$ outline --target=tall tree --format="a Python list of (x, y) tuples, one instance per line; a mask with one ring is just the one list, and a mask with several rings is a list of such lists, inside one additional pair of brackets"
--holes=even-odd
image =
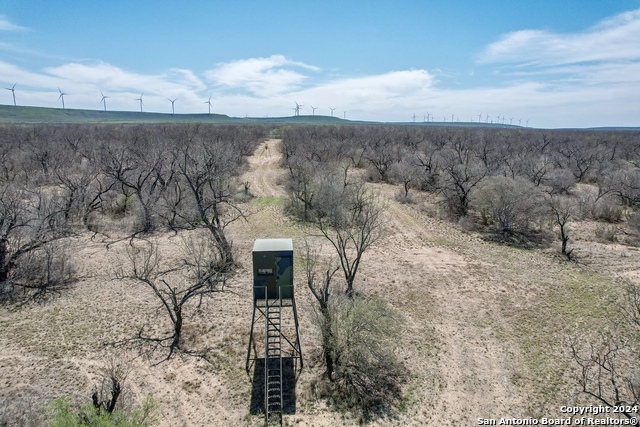
[(363, 183), (333, 183), (329, 182), (322, 186), (322, 191), (318, 196), (316, 214), (314, 223), (323, 236), (329, 241), (336, 251), (346, 284), (346, 294), (352, 298), (355, 279), (365, 252), (383, 237), (383, 217), (384, 205), (372, 191), (367, 189)]

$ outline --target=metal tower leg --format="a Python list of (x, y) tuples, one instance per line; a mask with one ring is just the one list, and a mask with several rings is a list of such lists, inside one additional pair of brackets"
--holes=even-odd
[(304, 368), (303, 367), (303, 361), (301, 347), (299, 330), (299, 326), (296, 306), (295, 299), (292, 293), (292, 306), (294, 317), (295, 330), (296, 336), (296, 346), (295, 350), (297, 351), (299, 360), (300, 360), (300, 369)]

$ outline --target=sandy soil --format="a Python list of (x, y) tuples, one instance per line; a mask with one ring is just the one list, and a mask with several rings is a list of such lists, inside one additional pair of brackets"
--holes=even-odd
[[(589, 237), (576, 241), (576, 250), (588, 263), (569, 265), (558, 260), (552, 249), (531, 251), (508, 248), (486, 242), (426, 213), (434, 201), (420, 194), (415, 205), (402, 205), (394, 200), (395, 187), (371, 183), (387, 202), (387, 235), (385, 241), (365, 256), (357, 286), (362, 293), (383, 296), (404, 313), (408, 324), (399, 344), (399, 355), (411, 372), (400, 411), (374, 421), (376, 425), (447, 426), (477, 425), (477, 418), (557, 416), (559, 404), (575, 398), (575, 385), (553, 375), (562, 376), (563, 357), (549, 346), (549, 363), (534, 358), (544, 345), (560, 345), (554, 334), (562, 332), (547, 315), (554, 307), (559, 278), (570, 277), (577, 282), (599, 270), (604, 274), (603, 284), (620, 271), (633, 279), (640, 270), (636, 248), (595, 242)], [(132, 370), (128, 378), (131, 401), (139, 401), (146, 395), (153, 394), (162, 414), (161, 426), (216, 426), (261, 425), (262, 417), (250, 414), (251, 379), (244, 370), (251, 314), (250, 252), (255, 238), (292, 237), (299, 251), (306, 229), (283, 214), (285, 172), (280, 166), (279, 142), (272, 139), (261, 144), (249, 159), (249, 169), (242, 178), (256, 197), (247, 203), (248, 221), (235, 223), (229, 230), (243, 266), (227, 292), (205, 301), (199, 313), (192, 307), (184, 330), (188, 348), (207, 352), (208, 360), (183, 355), (155, 366), (162, 353), (146, 358), (130, 347), (113, 348), (113, 343), (133, 336), (143, 324), (162, 334), (168, 324), (149, 291), (139, 284), (115, 279), (117, 269), (126, 265), (127, 240), (113, 244), (107, 237), (85, 235), (73, 240), (72, 259), (83, 279), (48, 303), (0, 310), (0, 420), (26, 414), (54, 398), (65, 395), (85, 404), (99, 381), (100, 368), (113, 353), (128, 360)], [(296, 387), (296, 414), (284, 417), (292, 425), (336, 426), (357, 424), (357, 417), (335, 412), (313, 393), (313, 385), (321, 373), (317, 335), (312, 321), (311, 298), (297, 270), (296, 281), (305, 368)], [(163, 255), (170, 258), (180, 243), (180, 236), (161, 234), (155, 236)], [(590, 229), (579, 232), (590, 237)]]

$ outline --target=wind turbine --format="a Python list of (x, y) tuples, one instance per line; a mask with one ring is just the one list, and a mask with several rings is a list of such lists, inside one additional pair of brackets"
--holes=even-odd
[(143, 98), (143, 93), (142, 93), (139, 98), (134, 99), (137, 100), (140, 102), (140, 112), (144, 111), (143, 110), (143, 103), (142, 96)]
[(510, 125), (512, 125), (513, 119), (514, 118), (510, 118)]
[(16, 106), (15, 89), (15, 86), (18, 84), (16, 83), (10, 88), (5, 88), (6, 90), (10, 90), (12, 92), (13, 98), (14, 106)]
[(329, 107), (329, 108), (331, 111), (331, 117), (335, 116), (334, 115), (333, 113), (336, 108)]
[(174, 104), (175, 102), (178, 98), (172, 100), (168, 98), (167, 99), (171, 102), (172, 108), (172, 115), (175, 114)]
[(211, 112), (211, 105), (212, 107), (211, 100), (211, 95), (208, 100), (209, 101), (207, 101), (203, 103), (208, 104), (208, 113), (210, 116)]
[(295, 115), (298, 116), (300, 115), (300, 108), (304, 106), (305, 105), (301, 105), (296, 102), (294, 103), (296, 104), (295, 111)]
[(312, 115), (315, 115), (315, 109), (319, 108), (317, 107), (309, 106), (311, 107), (313, 111)]
[(106, 103), (106, 99), (110, 97), (104, 95), (100, 89), (100, 92), (102, 96), (100, 103), (104, 104), (104, 111), (107, 111)]
[(519, 126), (521, 126), (522, 119), (520, 118), (518, 121)]
[(62, 108), (65, 109), (64, 96), (68, 94), (62, 92), (58, 86), (58, 89), (60, 94), (58, 100), (61, 100), (62, 102)]
[(526, 127), (528, 127), (529, 119), (528, 119), (524, 122), (526, 123)]
[(451, 122), (454, 122), (454, 114), (451, 114)]
[(433, 115), (431, 115), (428, 111), (426, 115), (427, 117), (427, 122), (431, 121), (430, 120), (430, 116), (433, 117)]
[(414, 124), (416, 120), (416, 114), (414, 113), (412, 117)]
[(348, 111), (344, 110), (343, 113), (343, 119), (346, 119), (346, 112)]
[(481, 121), (482, 114), (481, 112), (478, 116), (479, 118), (478, 123), (482, 122)]

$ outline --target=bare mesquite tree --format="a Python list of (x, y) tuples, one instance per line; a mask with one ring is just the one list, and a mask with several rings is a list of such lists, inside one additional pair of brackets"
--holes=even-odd
[(389, 175), (392, 182), (398, 182), (402, 185), (399, 200), (406, 202), (410, 201), (410, 197), (409, 193), (410, 189), (417, 187), (420, 177), (422, 167), (424, 167), (421, 160), (415, 154), (411, 154), (407, 152), (396, 162), (391, 165), (389, 169)]
[(235, 262), (231, 242), (228, 238), (225, 231), (227, 226), (237, 220), (246, 218), (239, 204), (234, 201), (234, 177), (240, 164), (242, 164), (240, 153), (221, 145), (211, 144), (207, 140), (197, 139), (178, 148), (174, 154), (174, 163), (184, 192), (188, 193), (187, 203), (191, 203), (196, 214), (193, 219), (185, 218), (186, 222), (194, 226), (200, 224), (206, 228), (215, 242), (221, 261), (226, 265), (231, 266)]
[(599, 339), (580, 339), (576, 337), (572, 337), (569, 344), (572, 358), (577, 367), (577, 380), (582, 392), (591, 398), (595, 404), (605, 405), (611, 408), (616, 408), (623, 415), (630, 419), (638, 420), (640, 416), (634, 408), (640, 403), (640, 372), (637, 365), (637, 361), (640, 354), (638, 350), (638, 341), (640, 329), (640, 289), (637, 284), (627, 282), (618, 305), (618, 310), (613, 310), (615, 314), (610, 328), (601, 333)]
[(308, 286), (314, 297), (316, 304), (314, 308), (317, 324), (321, 334), (323, 359), (326, 370), (324, 375), (331, 383), (336, 393), (336, 398), (346, 404), (362, 411), (365, 415), (391, 407), (400, 394), (401, 385), (406, 376), (406, 370), (395, 354), (397, 343), (397, 335), (402, 330), (403, 320), (400, 314), (383, 300), (375, 298), (366, 298), (359, 296), (349, 297), (344, 293), (335, 276), (340, 267), (331, 262), (322, 267), (317, 248), (313, 248), (306, 242), (303, 264)]
[(472, 192), (475, 188), (487, 175), (487, 170), (482, 163), (474, 155), (468, 147), (455, 145), (455, 148), (446, 149), (441, 152), (441, 158), (440, 163), (442, 168), (437, 186), (439, 193), (443, 195), (447, 206), (452, 214), (457, 218), (467, 215)]
[(57, 291), (71, 282), (70, 267), (66, 262), (66, 252), (57, 242), (70, 234), (58, 199), (39, 190), (29, 190), (6, 183), (0, 186), (0, 301), (11, 301), (19, 297), (40, 298), (53, 291)]
[(577, 207), (574, 201), (569, 198), (564, 196), (551, 195), (546, 198), (546, 201), (552, 216), (554, 224), (558, 226), (559, 228), (561, 240), (561, 253), (571, 260), (573, 249), (568, 249), (568, 244), (570, 236), (569, 222), (575, 220), (579, 215)]
[(154, 230), (157, 225), (156, 214), (158, 201), (171, 177), (172, 171), (167, 166), (167, 149), (173, 145), (169, 138), (157, 135), (156, 130), (145, 126), (137, 126), (129, 128), (124, 128), (114, 135), (116, 139), (106, 141), (99, 153), (97, 160), (104, 175), (111, 180), (114, 185), (125, 198), (135, 200), (135, 204), (140, 207), (141, 213), (140, 223), (136, 228), (136, 233), (148, 233)]
[(127, 266), (117, 272), (116, 277), (120, 279), (128, 279), (139, 283), (150, 290), (169, 320), (172, 328), (170, 333), (161, 337), (152, 337), (145, 334), (144, 327), (140, 330), (136, 339), (150, 342), (169, 350), (165, 360), (171, 358), (175, 351), (184, 350), (181, 339), (184, 320), (188, 317), (187, 307), (197, 301), (201, 302), (203, 297), (223, 291), (226, 277), (224, 271), (226, 267), (218, 256), (216, 245), (208, 237), (204, 238), (185, 239), (183, 246), (183, 257), (171, 265), (164, 264), (156, 244), (149, 242), (140, 242), (131, 247), (127, 253)]
[(113, 355), (105, 360), (104, 364), (99, 371), (100, 381), (100, 386), (97, 386), (92, 394), (92, 402), (95, 409), (99, 412), (112, 414), (118, 407), (123, 407), (123, 401), (122, 397), (127, 391), (126, 384), (127, 378), (130, 374), (131, 368), (127, 361)]
[(302, 153), (295, 152), (290, 154), (287, 164), (287, 168), (289, 172), (287, 186), (290, 196), (290, 209), (303, 220), (307, 221), (311, 220), (315, 206), (317, 191), (317, 177), (326, 165), (322, 165), (316, 160), (310, 159)]
[(355, 279), (365, 252), (375, 244), (383, 237), (384, 205), (374, 192), (370, 190), (362, 183), (345, 184), (328, 182), (322, 187), (323, 191), (318, 196), (319, 200), (314, 219), (314, 225), (335, 249), (344, 277), (346, 285), (346, 294), (352, 298)]
[(618, 162), (615, 168), (606, 171), (604, 176), (606, 189), (611, 193), (618, 197), (624, 205), (632, 207), (640, 207), (640, 169), (629, 162)]
[(319, 258), (319, 250), (313, 247), (305, 240), (305, 252), (303, 260), (303, 264), (309, 290), (311, 291), (318, 305), (318, 323), (322, 339), (322, 349), (326, 371), (325, 374), (329, 380), (333, 381), (333, 375), (335, 367), (334, 358), (332, 352), (333, 333), (332, 326), (332, 314), (330, 310), (329, 305), (334, 289), (335, 285), (332, 284), (334, 275), (341, 268), (330, 264), (321, 274), (318, 270)]
[(364, 154), (364, 158), (368, 161), (378, 175), (381, 182), (388, 182), (390, 169), (391, 165), (399, 161), (401, 156), (399, 152), (399, 145), (394, 140), (392, 134), (381, 129), (373, 129), (363, 135), (367, 140), (367, 148)]

